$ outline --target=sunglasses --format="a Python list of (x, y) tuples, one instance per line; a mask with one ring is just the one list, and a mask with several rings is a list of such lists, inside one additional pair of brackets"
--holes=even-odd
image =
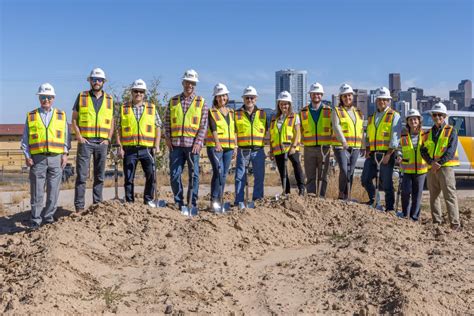
[(132, 93), (139, 94), (143, 94), (146, 92), (142, 90), (132, 90)]
[(92, 77), (91, 80), (93, 82), (97, 82), (101, 83), (105, 81), (104, 80), (103, 78), (96, 78)]
[(248, 100), (254, 100), (255, 98), (255, 96), (246, 96), (245, 99)]
[(431, 113), (432, 117), (444, 117), (444, 114), (440, 113), (432, 113), (432, 115)]
[(47, 100), (49, 101), (54, 99), (54, 96), (49, 96), (43, 95), (39, 97), (41, 98), (40, 99), (43, 101)]

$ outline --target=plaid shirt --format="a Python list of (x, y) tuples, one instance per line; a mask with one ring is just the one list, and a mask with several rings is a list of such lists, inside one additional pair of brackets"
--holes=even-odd
[[(132, 109), (134, 114), (137, 121), (139, 121), (143, 113), (144, 108), (143, 103), (138, 106), (132, 106)], [(162, 127), (162, 123), (161, 119), (157, 110), (155, 112), (155, 125), (157, 128), (161, 128)], [(121, 114), (119, 114), (117, 120), (117, 125), (119, 129), (119, 133), (121, 130)]]
[[(185, 137), (184, 136), (178, 137), (171, 137), (171, 123), (169, 110), (170, 106), (170, 102), (165, 112), (164, 121), (164, 134), (166, 139), (171, 139), (173, 146), (178, 147), (191, 147), (195, 144), (201, 147), (203, 146), (203, 143), (206, 136), (208, 125), (208, 108), (205, 102), (202, 108), (202, 113), (199, 131), (198, 132), (195, 138)], [(180, 96), (182, 108), (184, 113), (186, 113), (196, 95), (194, 94), (187, 98), (182, 93)]]

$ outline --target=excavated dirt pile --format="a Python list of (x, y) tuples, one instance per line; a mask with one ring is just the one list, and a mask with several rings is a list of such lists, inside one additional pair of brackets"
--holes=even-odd
[(347, 314), (366, 315), (380, 313), (427, 314), (468, 314), (474, 311), (474, 249), (473, 208), (462, 208), (461, 217), (464, 224), (463, 232), (454, 233), (446, 226), (435, 227), (427, 220), (423, 223), (415, 223), (378, 212), (358, 204), (307, 197), (290, 196), (286, 201), (263, 201), (254, 209), (242, 212), (237, 210), (223, 216), (205, 212), (190, 220), (171, 208), (156, 209), (138, 204), (123, 205), (118, 202), (108, 202), (92, 207), (83, 215), (75, 218), (66, 217), (37, 231), (0, 236), (0, 312), (15, 314), (34, 313), (73, 313), (88, 314), (101, 312), (126, 314), (139, 313), (181, 314), (206, 313), (233, 315), (292, 314)]

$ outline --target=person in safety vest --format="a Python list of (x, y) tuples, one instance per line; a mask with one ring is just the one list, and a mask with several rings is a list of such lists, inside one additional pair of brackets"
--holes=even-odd
[[(377, 167), (375, 155), (382, 157), (381, 162), (379, 175), (380, 179), (380, 185), (385, 194), (385, 211), (394, 211), (394, 203), (393, 172), (396, 152), (399, 145), (399, 139), (401, 132), (401, 126), (400, 115), (390, 107), (391, 97), (390, 92), (386, 87), (382, 87), (377, 90), (376, 99), (376, 110), (374, 114), (369, 117), (366, 132), (366, 152), (365, 154), (366, 160), (364, 164), (361, 180), (363, 186), (367, 191), (369, 198), (368, 204), (372, 206), (375, 198), (375, 187), (373, 182), (377, 174)], [(381, 205), (377, 205), (377, 209), (381, 209)]]
[(264, 146), (264, 141), (267, 131), (267, 120), (265, 111), (258, 108), (256, 104), (258, 96), (256, 89), (252, 85), (245, 88), (242, 96), (244, 105), (235, 112), (235, 121), (238, 147), (235, 178), (235, 205), (237, 206), (244, 201), (244, 192), (247, 176), (245, 171), (247, 166), (251, 163), (254, 177), (254, 187), (252, 197), (253, 201), (264, 198), (265, 155)]
[(87, 79), (89, 81), (91, 89), (80, 93), (76, 99), (73, 109), (72, 120), (72, 125), (78, 142), (76, 162), (76, 169), (77, 171), (74, 202), (76, 212), (80, 213), (84, 210), (85, 204), (85, 199), (86, 181), (89, 174), (89, 168), (91, 156), (93, 156), (94, 173), (93, 188), (93, 203), (96, 204), (102, 201), (102, 195), (106, 161), (108, 148), (114, 131), (114, 126), (113, 115), (114, 105), (112, 96), (103, 91), (103, 87), (106, 80), (105, 72), (99, 68), (95, 68), (91, 72)]
[(334, 155), (339, 167), (339, 193), (338, 198), (346, 200), (349, 196), (349, 183), (353, 184), (353, 177), (356, 164), (358, 158), (362, 147), (363, 137), (363, 115), (360, 109), (353, 105), (354, 96), (354, 92), (351, 86), (347, 84), (343, 84), (340, 88), (339, 95), (339, 105), (335, 107), (332, 113), (333, 140), (334, 150)]
[[(297, 184), (300, 196), (304, 195), (304, 177), (300, 161), (299, 145), (300, 141), (300, 119), (298, 114), (294, 113), (292, 106), (292, 97), (289, 92), (283, 91), (278, 95), (276, 110), (276, 115), (272, 118), (270, 126), (270, 158), (275, 160), (279, 171), (282, 185), (285, 189), (284, 194), (290, 194), (290, 183), (286, 164), (288, 158), (292, 163)], [(286, 181), (286, 185), (282, 184)]]
[(452, 126), (446, 123), (447, 111), (446, 106), (442, 103), (436, 103), (431, 110), (431, 115), (434, 123), (433, 127), (430, 129), (426, 140), (423, 144), (421, 150), (421, 155), (428, 164), (429, 171), (427, 178), (430, 195), (430, 205), (433, 222), (438, 224), (442, 224), (442, 215), (440, 195), (442, 190), (452, 230), (459, 231), (461, 228), (456, 190), (456, 181), (453, 167), (460, 164), (457, 150), (458, 138), (456, 129)]
[(145, 175), (144, 203), (154, 206), (155, 178), (155, 154), (160, 151), (160, 142), (161, 134), (160, 129), (162, 124), (157, 110), (155, 104), (146, 101), (145, 96), (147, 89), (146, 84), (141, 78), (134, 81), (131, 87), (131, 102), (124, 103), (121, 108), (118, 123), (117, 143), (120, 147), (120, 155), (123, 159), (125, 199), (128, 202), (134, 202), (134, 181), (135, 173), (138, 162), (140, 162)]
[[(327, 189), (329, 164), (330, 155), (329, 153), (332, 142), (332, 136), (331, 107), (322, 104), (322, 99), (324, 92), (323, 86), (319, 83), (315, 83), (311, 85), (309, 93), (311, 100), (310, 104), (306, 106), (300, 111), (301, 127), (301, 140), (304, 147), (304, 166), (306, 178), (306, 189), (308, 193), (312, 193), (324, 197)], [(316, 192), (317, 187), (316, 184), (321, 178), (321, 185), (320, 192)], [(323, 151), (326, 156), (323, 162)], [(324, 169), (322, 168), (324, 163)], [(317, 173), (318, 179), (316, 177)]]
[(421, 148), (426, 139), (428, 133), (424, 133), (421, 128), (422, 118), (418, 110), (414, 109), (410, 109), (407, 113), (406, 118), (407, 128), (407, 132), (402, 134), (400, 140), (401, 151), (402, 155), (398, 157), (403, 176), (401, 187), (401, 193), (402, 211), (397, 213), (398, 217), (404, 218), (408, 217), (414, 221), (418, 220), (420, 213), (422, 194), (428, 168), (426, 161), (421, 157)]
[(224, 84), (220, 83), (214, 86), (213, 97), (213, 107), (209, 110), (208, 117), (209, 124), (206, 141), (207, 153), (209, 159), (212, 167), (213, 173), (211, 181), (211, 208), (214, 202), (220, 202), (224, 189), (231, 161), (236, 156), (237, 150), (237, 140), (235, 132), (235, 127), (234, 110), (228, 108), (227, 104), (229, 100), (229, 91)]
[[(181, 177), (186, 161), (188, 165), (189, 184), (193, 178), (193, 189), (191, 193), (188, 186), (188, 194), (192, 194), (191, 197), (192, 206), (197, 206), (199, 183), (199, 162), (200, 154), (206, 134), (208, 125), (208, 109), (206, 104), (204, 98), (195, 94), (195, 86), (198, 81), (198, 75), (195, 70), (191, 69), (185, 72), (182, 80), (183, 92), (171, 98), (165, 113), (164, 122), (164, 132), (166, 144), (170, 152), (170, 180), (175, 202), (180, 209), (186, 202), (183, 198), (183, 189)], [(194, 170), (193, 174), (190, 173)]]
[[(25, 157), (25, 163), (30, 169), (29, 177), (30, 181), (31, 207), (31, 216), (30, 229), (38, 229), (41, 224), (49, 224), (54, 222), (54, 217), (57, 207), (57, 203), (62, 175), (62, 171), (66, 164), (68, 151), (70, 147), (68, 126), (65, 112), (53, 107), (55, 96), (55, 92), (53, 86), (48, 83), (44, 83), (39, 88), (37, 94), (39, 97), (40, 107), (28, 113), (21, 142), (21, 148)], [(46, 183), (46, 206), (43, 208), (43, 202), (45, 186)]]

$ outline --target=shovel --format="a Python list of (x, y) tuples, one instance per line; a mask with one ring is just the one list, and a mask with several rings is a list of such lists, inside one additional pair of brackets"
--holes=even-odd
[(321, 192), (320, 192), (322, 184), (322, 180), (325, 166), (325, 160), (328, 155), (329, 155), (330, 151), (330, 146), (320, 146), (320, 148), (322, 157), (321, 176), (319, 173), (319, 168), (316, 169), (317, 175), (317, 185), (316, 192), (318, 197), (321, 197)]
[(120, 158), (119, 155), (118, 151), (119, 149), (119, 145), (115, 144), (113, 146), (112, 144), (112, 149), (110, 153), (111, 153), (111, 157), (114, 162), (114, 183), (115, 195), (114, 200), (118, 200), (122, 202), (123, 202), (123, 200), (119, 198), (118, 191), (118, 163)]
[(165, 200), (160, 200), (158, 199), (159, 195), (158, 184), (158, 169), (156, 166), (156, 153), (154, 149), (152, 151), (153, 163), (153, 167), (155, 175), (154, 183), (155, 185), (155, 195), (154, 193), (155, 200), (153, 201), (148, 202), (149, 206), (157, 208), (161, 208), (166, 207), (167, 203)]
[(212, 204), (212, 208), (215, 213), (224, 213), (230, 209), (230, 203), (226, 202), (227, 203), (223, 203), (223, 196), (225, 187), (225, 183), (224, 186), (222, 183), (223, 171), (221, 167), (220, 161), (215, 152), (214, 151), (212, 155), (218, 167), (219, 181), (220, 190), (219, 197), (219, 201), (214, 201)]
[(281, 195), (277, 194), (275, 196), (275, 200), (278, 201), (283, 199), (286, 197), (287, 181), (287, 165), (288, 157), (288, 153), (287, 151), (284, 155), (284, 165), (282, 185), (283, 185), (283, 192)]
[(198, 214), (198, 209), (197, 207), (192, 205), (191, 200), (194, 183), (193, 182), (194, 168), (194, 164), (192, 158), (192, 152), (190, 152), (188, 156), (188, 160), (187, 161), (189, 165), (191, 168), (190, 177), (189, 181), (190, 185), (188, 189), (187, 196), (187, 205), (183, 205), (181, 208), (181, 214), (187, 216), (192, 217)]
[(349, 148), (345, 149), (345, 153), (347, 158), (348, 178), (348, 182), (347, 184), (348, 188), (348, 192), (347, 201), (352, 201), (351, 197), (352, 185), (352, 177), (350, 173), (351, 173), (352, 164), (351, 161), (353, 150), (353, 148), (351, 147), (347, 147)]
[(382, 162), (384, 155), (384, 153), (376, 152), (374, 152), (374, 159), (376, 163), (377, 167), (376, 172), (376, 188), (374, 200), (373, 204), (373, 208), (377, 208), (377, 205), (380, 199), (379, 196), (380, 173), (380, 166)]
[[(398, 183), (397, 194), (395, 204), (395, 211), (398, 217), (398, 212), (397, 214), (400, 199), (401, 195), (401, 191), (403, 178), (403, 172), (400, 167), (400, 169), (398, 171)], [(407, 215), (409, 215), (408, 213)]]
[(248, 153), (248, 162), (245, 163), (245, 167), (246, 181), (245, 186), (246, 184), (245, 197), (245, 202), (239, 202), (239, 209), (242, 210), (248, 208), (255, 208), (255, 204), (254, 201), (249, 201), (249, 170), (251, 159), (251, 149), (246, 149), (248, 150), (241, 150), (242, 159), (245, 159), (244, 151)]

